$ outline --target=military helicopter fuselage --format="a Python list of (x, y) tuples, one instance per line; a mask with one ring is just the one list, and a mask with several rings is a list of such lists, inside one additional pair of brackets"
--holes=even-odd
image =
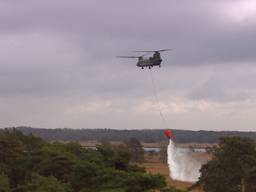
[(137, 67), (142, 67), (140, 68), (144, 69), (144, 67), (148, 67), (149, 69), (153, 67), (153, 66), (157, 66), (161, 67), (161, 64), (162, 60), (159, 52), (155, 52), (153, 56), (154, 57), (146, 58), (145, 58), (142, 56), (138, 58)]
[(120, 58), (137, 58), (138, 60), (136, 66), (141, 68), (142, 69), (146, 68), (147, 66), (150, 70), (153, 66), (157, 66), (161, 67), (162, 58), (161, 57), (160, 52), (169, 51), (169, 49), (161, 49), (163, 50), (149, 51), (134, 51), (137, 52), (143, 52), (147, 54), (148, 53), (153, 53), (152, 57), (146, 58), (144, 56), (145, 54), (141, 56), (117, 56)]

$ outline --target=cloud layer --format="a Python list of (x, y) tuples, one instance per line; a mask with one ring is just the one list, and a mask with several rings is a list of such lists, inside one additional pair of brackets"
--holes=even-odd
[[(256, 27), (256, 4), (253, 0), (219, 1), (202, 0), (196, 1), (160, 0), (162, 1), (145, 0), (134, 2), (123, 0), (111, 0), (107, 1), (93, 0), (85, 1), (79, 0), (69, 1), (65, 0), (25, 1), (0, 1), (0, 8), (0, 107), (0, 127), (24, 125), (40, 127), (59, 127), (94, 128), (99, 127), (122, 128), (161, 128), (166, 127), (184, 129), (245, 130), (255, 130), (256, 124), (254, 118), (256, 103), (256, 65), (256, 41), (255, 37)], [(121, 60), (114, 57), (118, 55), (130, 55), (133, 50), (148, 50), (172, 47), (173, 51), (161, 54), (164, 60), (162, 68), (153, 68), (153, 75), (158, 93), (159, 103), (155, 102), (149, 71), (136, 68), (134, 60)], [(159, 109), (165, 114), (168, 124), (163, 123), (159, 115)]]

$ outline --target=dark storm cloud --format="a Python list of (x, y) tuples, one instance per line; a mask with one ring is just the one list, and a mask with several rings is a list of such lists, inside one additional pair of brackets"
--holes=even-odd
[[(241, 62), (254, 62), (256, 58), (254, 51), (256, 47), (256, 41), (254, 37), (256, 30), (255, 20), (249, 20), (242, 24), (231, 22), (223, 13), (228, 11), (231, 1), (196, 1), (170, 1), (164, 0), (159, 2), (151, 1), (141, 1), (134, 3), (127, 1), (122, 1), (112, 0), (103, 2), (98, 0), (94, 1), (57, 1), (22, 1), (22, 3), (12, 2), (6, 2), (2, 3), (1, 22), (2, 24), (1, 31), (6, 33), (10, 32), (31, 31), (49, 32), (64, 35), (68, 38), (79, 41), (84, 49), (94, 55), (106, 59), (108, 54), (112, 54), (126, 52), (132, 49), (150, 49), (166, 47), (174, 48), (174, 52), (169, 57), (174, 64), (185, 64), (189, 65), (230, 62), (234, 63)], [(100, 45), (107, 43), (106, 47)]]
[[(32, 1), (26, 0), (21, 2), (7, 1), (2, 2), (0, 17), (1, 26), (0, 31), (4, 39), (6, 34), (27, 34), (39, 33), (42, 35), (37, 38), (46, 38), (45, 34), (54, 38), (58, 37), (63, 38), (59, 41), (70, 42), (77, 45), (80, 55), (84, 51), (84, 58), (80, 57), (79, 64), (73, 63), (73, 67), (79, 71), (83, 70), (85, 78), (81, 77), (80, 81), (88, 81), (88, 74), (95, 72), (109, 80), (109, 86), (118, 81), (115, 77), (104, 73), (106, 68), (111, 67), (114, 74), (121, 68), (115, 69), (114, 62), (125, 63), (127, 65), (128, 61), (113, 61), (113, 57), (117, 54), (129, 54), (130, 50), (138, 49), (173, 48), (173, 52), (163, 57), (169, 60), (168, 65), (179, 65), (184, 64), (190, 66), (201, 64), (202, 65), (230, 63), (250, 62), (254, 62), (256, 58), (254, 51), (256, 47), (256, 41), (254, 37), (256, 26), (249, 22), (242, 25), (230, 22), (222, 13), (232, 1), (198, 1), (197, 3), (190, 1), (169, 1), (165, 0), (160, 2), (150, 1), (141, 1), (134, 3), (127, 1), (122, 1), (112, 0), (104, 2), (98, 0), (94, 1)], [(27, 50), (20, 60), (20, 64), (14, 60), (11, 67), (15, 69), (19, 65), (26, 65), (28, 58), (32, 56), (29, 52), (39, 55), (51, 46), (55, 46), (56, 51), (60, 50), (62, 45), (58, 45), (58, 42), (51, 44), (51, 42), (46, 43), (45, 47), (40, 47), (40, 41), (38, 42), (36, 38), (32, 39), (27, 35), (23, 40), (24, 46)], [(61, 60), (49, 62), (45, 64), (38, 60), (30, 61), (31, 64), (46, 65), (44, 68), (50, 71), (54, 62), (58, 70), (55, 71), (56, 79), (61, 79), (68, 74), (62, 72)], [(17, 53), (21, 47), (10, 47), (8, 57)], [(52, 56), (59, 57), (66, 56), (69, 50), (65, 49), (62, 54)], [(97, 84), (97, 79), (92, 79), (93, 83)], [(81, 67), (82, 63), (86, 65), (86, 69)], [(123, 82), (125, 88), (130, 84)], [(68, 66), (66, 70), (75, 70)], [(24, 71), (20, 76), (27, 76)], [(114, 85), (113, 89), (117, 89), (118, 85)], [(55, 86), (58, 88), (61, 81)], [(67, 84), (64, 79), (63, 84)], [(69, 57), (75, 57), (75, 54)], [(54, 83), (54, 76), (52, 80)]]

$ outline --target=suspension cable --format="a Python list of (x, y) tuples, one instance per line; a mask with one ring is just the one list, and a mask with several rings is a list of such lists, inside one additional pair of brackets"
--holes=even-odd
[(167, 127), (168, 129), (168, 124), (164, 115), (162, 109), (158, 95), (158, 92), (155, 81), (154, 82), (154, 77), (151, 69), (149, 69), (150, 73), (150, 77), (152, 85), (153, 91), (153, 95), (155, 102), (156, 102), (159, 113), (162, 120), (162, 122), (166, 129)]

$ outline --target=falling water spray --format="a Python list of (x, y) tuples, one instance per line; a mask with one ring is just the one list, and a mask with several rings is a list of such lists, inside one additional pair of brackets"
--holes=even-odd
[(193, 182), (197, 181), (199, 176), (200, 175), (199, 170), (200, 169), (202, 164), (194, 159), (191, 155), (192, 153), (190, 149), (177, 147), (174, 142), (170, 139), (167, 151), (168, 158), (168, 162), (170, 173), (171, 178), (175, 180)]

